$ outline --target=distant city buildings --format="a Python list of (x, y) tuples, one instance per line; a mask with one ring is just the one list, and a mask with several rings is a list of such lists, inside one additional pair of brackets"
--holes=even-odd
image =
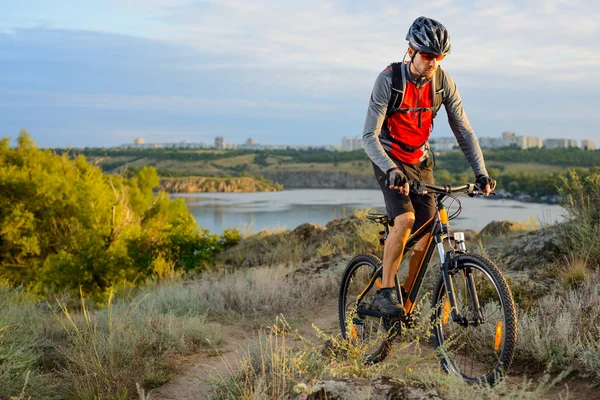
[(572, 139), (547, 139), (545, 140), (544, 141), (544, 147), (551, 149), (558, 148), (567, 148), (578, 147), (577, 141)]
[[(327, 145), (322, 146), (306, 145), (268, 145), (260, 144), (250, 137), (241, 144), (227, 143), (224, 136), (216, 136), (212, 146), (204, 143), (187, 141), (168, 143), (146, 143), (143, 137), (134, 138), (133, 143), (120, 145), (124, 148), (157, 149), (161, 148), (180, 149), (192, 149), (245, 150), (285, 150), (290, 149), (301, 150), (318, 149), (330, 151), (340, 150), (344, 152), (362, 149), (362, 139), (358, 136), (351, 138), (347, 136), (342, 138), (341, 148)], [(492, 138), (488, 137), (482, 137), (478, 139), (481, 148), (487, 148), (516, 147), (521, 149), (538, 148), (544, 147), (549, 149), (560, 148), (571, 148), (578, 147), (578, 142), (573, 139), (542, 139), (537, 137), (519, 136), (514, 132), (504, 131), (501, 137)], [(459, 146), (455, 137), (436, 137), (429, 140), (431, 147), (434, 151), (449, 151)], [(581, 150), (597, 150), (594, 140), (581, 140)]]
[(342, 138), (342, 142), (341, 151), (347, 152), (348, 151), (358, 150), (363, 148), (362, 145), (362, 141), (361, 137), (357, 136), (352, 139), (346, 136)]
[(142, 138), (136, 138), (132, 144), (123, 144), (119, 147), (124, 148), (128, 148), (151, 149), (170, 148), (193, 149), (200, 149), (209, 148), (211, 147), (204, 143), (196, 143), (185, 141), (180, 142), (164, 143), (145, 143), (145, 140)]
[(440, 138), (431, 138), (429, 141), (431, 147), (433, 151), (451, 151), (454, 147), (459, 145), (458, 144), (455, 137), (442, 137)]
[[(538, 148), (542, 148), (542, 147), (550, 149), (557, 148), (569, 148), (578, 147), (577, 141), (572, 139), (546, 139), (544, 140), (538, 137), (524, 136), (519, 136), (512, 132), (507, 131), (502, 133), (502, 137), (498, 138), (489, 138), (485, 137), (479, 138), (479, 141), (481, 148), (492, 148), (509, 147), (513, 146), (521, 149)], [(595, 150), (595, 143), (590, 140), (583, 140), (581, 143), (581, 148), (585, 150)]]

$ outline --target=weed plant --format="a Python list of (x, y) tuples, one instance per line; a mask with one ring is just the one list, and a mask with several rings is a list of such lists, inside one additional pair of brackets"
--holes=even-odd
[(583, 375), (592, 376), (596, 379), (600, 379), (600, 358), (598, 354), (600, 339), (600, 273), (590, 273), (584, 277), (583, 281), (567, 290), (563, 297), (553, 293), (541, 299), (530, 310), (521, 310), (518, 320), (519, 324), (519, 336), (516, 349), (514, 365), (516, 369), (539, 370), (555, 373), (567, 370), (576, 370)]

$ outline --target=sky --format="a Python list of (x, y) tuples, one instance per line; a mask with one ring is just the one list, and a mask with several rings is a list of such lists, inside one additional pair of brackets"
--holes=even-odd
[[(361, 136), (370, 93), (376, 76), (391, 62), (403, 60), (407, 45), (405, 35), (414, 18), (424, 15), (444, 23), (452, 39), (452, 52), (441, 64), (457, 83), (467, 115), (478, 137), (499, 137), (504, 130), (540, 138), (600, 139), (600, 2), (573, 0), (431, 0), (427, 2), (370, 0), (355, 1), (291, 0), (115, 0), (91, 1), (3, 0), (0, 4), (0, 136), (15, 138), (21, 129), (27, 129), (40, 147), (110, 147), (132, 142), (142, 136), (147, 143), (190, 142), (214, 143), (214, 136), (225, 136), (227, 143), (242, 143), (249, 137), (263, 144), (340, 145), (342, 136)], [(434, 137), (452, 136), (443, 111), (435, 120)]]

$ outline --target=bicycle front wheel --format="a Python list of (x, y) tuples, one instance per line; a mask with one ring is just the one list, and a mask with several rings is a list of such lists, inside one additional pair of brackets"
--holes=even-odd
[(456, 300), (456, 312), (460, 318), (454, 321), (444, 281), (440, 275), (432, 300), (433, 313), (432, 317), (434, 346), (440, 358), (441, 365), (446, 372), (460, 374), (467, 382), (478, 382), (494, 385), (506, 374), (512, 362), (517, 335), (517, 327), (516, 312), (511, 292), (501, 272), (488, 258), (474, 254), (461, 254), (451, 262), (450, 278)]
[(339, 320), (343, 338), (362, 347), (364, 362), (375, 363), (385, 360), (390, 350), (391, 338), (387, 331), (385, 321), (381, 318), (361, 314), (359, 310), (369, 310), (376, 294), (377, 288), (375, 284), (368, 286), (382, 261), (370, 254), (362, 254), (355, 257), (349, 262), (343, 276), (339, 293)]

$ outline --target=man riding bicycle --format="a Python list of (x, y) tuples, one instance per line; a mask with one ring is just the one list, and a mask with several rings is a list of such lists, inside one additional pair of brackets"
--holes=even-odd
[[(478, 141), (464, 111), (460, 95), (452, 78), (439, 68), (439, 63), (451, 51), (450, 38), (446, 29), (441, 23), (427, 17), (419, 17), (412, 23), (407, 35), (409, 61), (390, 65), (379, 74), (371, 94), (363, 134), (363, 146), (373, 165), (376, 178), (382, 190), (391, 228), (384, 246), (382, 283), (372, 306), (388, 316), (399, 316), (404, 315), (404, 310), (394, 293), (394, 278), (400, 265), (404, 248), (411, 231), (415, 231), (435, 215), (436, 207), (433, 195), (417, 195), (409, 191), (409, 181), (422, 181), (433, 183), (432, 171), (434, 162), (428, 141), (437, 109), (443, 104), (446, 110), (450, 126), (476, 177), (476, 181), (486, 196), (492, 191), (495, 183), (488, 175)], [(412, 282), (421, 261), (429, 239), (428, 234), (415, 245), (413, 256), (410, 260), (409, 274), (406, 282)]]

